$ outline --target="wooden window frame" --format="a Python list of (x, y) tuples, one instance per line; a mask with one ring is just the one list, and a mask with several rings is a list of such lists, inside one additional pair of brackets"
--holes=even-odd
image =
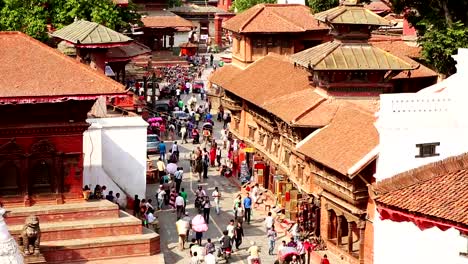
[(438, 146), (440, 146), (440, 142), (434, 142), (432, 143), (426, 143), (416, 144), (416, 147), (419, 148), (419, 154), (414, 156), (417, 158), (422, 158), (439, 156), (440, 154), (436, 152), (437, 145)]
[(253, 143), (255, 140), (255, 133), (257, 129), (257, 128), (252, 126), (248, 126), (248, 137)]

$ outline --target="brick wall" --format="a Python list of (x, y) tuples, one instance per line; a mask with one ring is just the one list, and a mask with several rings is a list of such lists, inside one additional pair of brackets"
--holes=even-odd
[(375, 211), (375, 205), (372, 199), (369, 199), (368, 205), (367, 207), (368, 219), (369, 219), (366, 223), (365, 234), (364, 255), (364, 264), (373, 264), (373, 257), (374, 241), (374, 234), (373, 223)]

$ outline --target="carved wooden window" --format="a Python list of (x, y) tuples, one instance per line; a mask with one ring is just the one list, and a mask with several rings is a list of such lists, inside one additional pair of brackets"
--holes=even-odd
[(0, 194), (5, 195), (14, 195), (19, 193), (19, 187), (20, 171), (18, 167), (13, 163), (15, 162), (7, 162), (0, 167)]
[(275, 142), (274, 145), (273, 153), (277, 158), (279, 155), (279, 148), (280, 144), (277, 142)]
[(259, 135), (259, 144), (263, 146), (264, 144), (265, 136), (266, 136), (264, 132), (260, 132)]
[(263, 39), (254, 39), (254, 47), (257, 48), (262, 48), (264, 46), (263, 41)]
[(284, 155), (283, 164), (287, 166), (289, 166), (289, 162), (291, 154), (292, 153), (288, 150), (284, 150)]
[(52, 177), (52, 169), (51, 167), (46, 160), (41, 160), (36, 162), (32, 168), (31, 176), (32, 180), (32, 186), (35, 190), (37, 192), (47, 192), (51, 191)]
[(297, 171), (298, 179), (300, 184), (303, 184), (303, 168), (302, 164), (298, 164), (297, 169), (298, 167), (298, 173)]
[(249, 133), (248, 135), (249, 139), (253, 141), (255, 136), (255, 132), (256, 128), (254, 127), (249, 126)]
[(273, 137), (269, 136), (268, 135), (266, 145), (266, 149), (269, 151), (271, 151), (272, 143), (272, 138)]
[(234, 116), (233, 115), (234, 123), (234, 130), (239, 131), (240, 121), (240, 119), (238, 117)]
[(438, 156), (441, 154), (437, 153), (436, 152), (436, 147), (440, 145), (440, 142), (433, 142), (435, 143), (430, 143), (416, 144), (416, 147), (419, 148), (419, 154), (414, 157), (418, 158), (422, 158), (429, 157)]

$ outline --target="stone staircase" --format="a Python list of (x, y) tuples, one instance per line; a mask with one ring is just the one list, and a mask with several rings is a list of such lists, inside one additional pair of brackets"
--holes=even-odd
[(8, 208), (6, 221), (12, 235), (16, 237), (20, 234), (25, 218), (33, 213), (39, 217), (41, 230), (41, 251), (48, 263), (67, 263), (75, 261), (82, 261), (155, 255), (160, 252), (160, 246), (159, 235), (148, 229), (142, 227), (140, 220), (129, 214), (119, 210), (117, 205), (105, 200), (80, 203), (70, 203), (59, 205), (41, 205), (29, 207), (22, 207)]

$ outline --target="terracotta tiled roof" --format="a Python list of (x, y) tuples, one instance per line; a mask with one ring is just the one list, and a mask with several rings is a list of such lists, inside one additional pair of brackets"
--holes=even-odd
[(141, 20), (145, 27), (154, 28), (192, 28), (194, 27), (193, 23), (171, 12), (161, 10), (157, 11), (152, 11), (149, 16), (145, 16), (141, 18)]
[(118, 94), (125, 93), (124, 86), (108, 78), (87, 66), (82, 64), (52, 48), (22, 33), (16, 32), (0, 32), (0, 71), (5, 78), (0, 78), (0, 98), (25, 97), (48, 97), (74, 95), (83, 95)]
[(223, 27), (228, 30), (240, 33), (276, 33), (287, 32), (296, 33), (314, 30), (327, 30), (328, 28), (325, 24), (319, 23), (313, 16), (310, 9), (304, 5), (294, 4), (259, 4), (247, 10), (224, 22)]
[(132, 43), (128, 45), (110, 48), (108, 50), (106, 54), (106, 58), (110, 61), (131, 59), (138, 56), (143, 55), (150, 54), (152, 50), (148, 47), (138, 42), (132, 42)]
[(222, 9), (218, 8), (214, 6), (201, 6), (193, 4), (187, 4), (189, 5), (185, 5), (171, 8), (168, 11), (178, 14), (209, 14), (224, 13), (228, 13)]
[(242, 72), (242, 70), (232, 65), (227, 65), (225, 66), (217, 69), (213, 74), (209, 76), (209, 80), (212, 84), (213, 83), (222, 87), (224, 87), (233, 80), (236, 76)]
[(364, 7), (365, 8), (370, 10), (371, 11), (376, 13), (389, 12), (391, 11), (391, 8), (387, 5), (384, 3), (380, 1), (373, 1), (368, 4), (365, 4)]
[(54, 32), (52, 35), (54, 37), (65, 40), (72, 43), (76, 45), (88, 45), (111, 44), (115, 44), (131, 42), (132, 39), (122, 34), (97, 23), (83, 20), (78, 20), (69, 25), (66, 26)]
[(305, 67), (310, 67), (314, 70), (408, 70), (413, 68), (412, 65), (403, 60), (398, 57), (371, 45), (366, 43), (344, 43), (335, 41), (324, 43), (319, 45), (297, 53), (290, 56), (295, 63)]
[(458, 156), (452, 157), (411, 170), (397, 175), (391, 178), (373, 184), (373, 189), (376, 195), (375, 199), (378, 204), (413, 214), (420, 215), (437, 220), (442, 220), (449, 221), (460, 224), (468, 229), (468, 212), (467, 208), (468, 202), (468, 154), (466, 153)]
[(381, 17), (375, 13), (367, 9), (360, 5), (340, 5), (340, 6), (318, 13), (313, 16), (317, 19), (322, 22), (326, 22), (332, 24), (350, 24), (363, 25), (386, 26), (392, 26), (391, 22)]
[(361, 110), (354, 106), (342, 101), (330, 124), (321, 129), (315, 134), (308, 138), (298, 147), (298, 151), (306, 155), (312, 159), (344, 175), (352, 177), (349, 173), (350, 169), (354, 166), (373, 150), (378, 144), (379, 140), (378, 133), (374, 125), (375, 117), (370, 113)]

